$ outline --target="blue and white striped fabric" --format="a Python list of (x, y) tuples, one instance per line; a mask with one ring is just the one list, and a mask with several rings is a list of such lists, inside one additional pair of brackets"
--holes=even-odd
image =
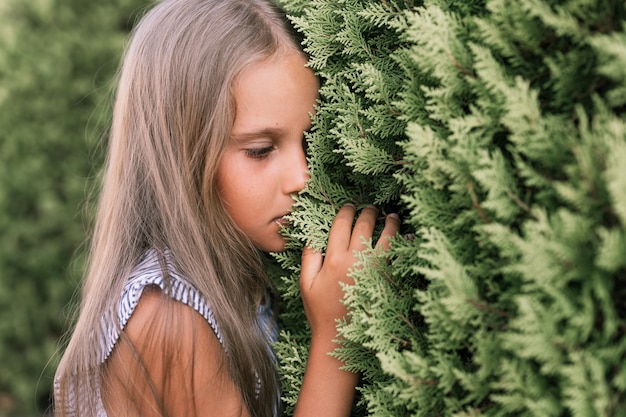
[[(172, 298), (189, 306), (202, 315), (213, 330), (223, 348), (226, 350), (218, 324), (209, 303), (184, 277), (179, 274), (167, 253), (166, 254), (167, 270), (169, 275), (167, 289), (165, 285), (163, 273), (157, 252), (153, 250), (149, 250), (132, 271), (122, 292), (118, 306), (111, 310), (101, 318), (99, 328), (92, 332), (92, 346), (96, 347), (100, 364), (104, 363), (111, 353), (120, 336), (119, 331), (125, 327), (137, 306), (145, 288), (151, 286), (157, 286)], [(268, 341), (268, 348), (271, 352), (270, 344), (276, 341), (278, 336), (278, 330), (272, 311), (270, 297), (267, 296), (258, 311), (258, 322)], [(99, 391), (97, 400), (98, 408), (97, 417), (107, 417)], [(71, 396), (74, 409), (81, 407), (80, 400), (82, 393), (78, 392)]]
[(105, 315), (101, 320), (101, 335), (105, 336), (101, 342), (100, 363), (104, 363), (111, 353), (119, 337), (118, 328), (123, 330), (138, 304), (144, 289), (149, 286), (157, 286), (169, 296), (191, 307), (204, 317), (215, 333), (220, 343), (224, 346), (222, 336), (212, 310), (205, 298), (185, 279), (178, 272), (168, 256), (166, 260), (169, 279), (167, 289), (165, 286), (163, 274), (156, 250), (149, 250), (143, 258), (131, 272), (128, 282), (122, 292), (116, 315), (118, 326), (113, 325), (111, 315)]

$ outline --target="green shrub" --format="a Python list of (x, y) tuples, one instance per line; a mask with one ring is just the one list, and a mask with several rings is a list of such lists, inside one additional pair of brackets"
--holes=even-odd
[(101, 162), (102, 152), (95, 145), (108, 126), (110, 93), (109, 82), (114, 75), (127, 33), (133, 22), (133, 15), (147, 0), (119, 0), (100, 3), (77, 0), (4, 0), (0, 6), (0, 289), (0, 415), (41, 413), (48, 407), (51, 382), (58, 359), (56, 352), (60, 337), (69, 325), (68, 302), (77, 289), (81, 267), (80, 246), (85, 238), (84, 222), (90, 218), (82, 212), (86, 193)]
[[(282, 1), (303, 35), (312, 66), (322, 80), (321, 100), (309, 141), (312, 178), (293, 215), (292, 247), (298, 248), (307, 240), (320, 249), (337, 207), (347, 202), (380, 205), (382, 214), (397, 210), (403, 218), (403, 234), (385, 257), (363, 258), (363, 268), (353, 273), (356, 284), (348, 289), (346, 301), (353, 311), (341, 330), (348, 343), (335, 354), (346, 361), (348, 368), (364, 374), (354, 415), (391, 416), (487, 415), (492, 416), (626, 416), (626, 119), (626, 63), (625, 4), (621, 2), (582, 0), (562, 2), (539, 0), (456, 1), (286, 0)], [(308, 332), (298, 299), (299, 258), (296, 251), (276, 256), (286, 273), (274, 275), (286, 304), (281, 320), (283, 331), (277, 347), (283, 366), (282, 376), (288, 415), (295, 401), (306, 359)]]

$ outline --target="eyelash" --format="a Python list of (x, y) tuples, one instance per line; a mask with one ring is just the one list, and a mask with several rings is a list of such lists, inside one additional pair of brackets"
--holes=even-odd
[(269, 157), (270, 153), (274, 150), (274, 146), (267, 146), (269, 147), (257, 148), (253, 148), (245, 150), (246, 155), (251, 158), (256, 159), (262, 160), (268, 157)]
[[(267, 146), (260, 148), (254, 148), (246, 149), (245, 152), (246, 156), (253, 159), (263, 160), (269, 157), (271, 152), (276, 148), (273, 146)], [(302, 148), (306, 156), (308, 149), (308, 144), (305, 137), (303, 135), (302, 142)]]

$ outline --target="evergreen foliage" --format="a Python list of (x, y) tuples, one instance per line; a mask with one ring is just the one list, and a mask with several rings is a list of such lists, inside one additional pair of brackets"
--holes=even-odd
[[(272, 272), (282, 297), (281, 339), (277, 345), (287, 416), (295, 403), (306, 361), (309, 335), (298, 292), (299, 249), (306, 242), (323, 251), (334, 212), (344, 203), (379, 205), (382, 215), (395, 211), (403, 216), (403, 231), (389, 253), (362, 257), (345, 301), (353, 311), (341, 331), (348, 343), (335, 353), (363, 376), (354, 416), (437, 416), (441, 415), (540, 416), (626, 416), (626, 96), (626, 4), (611, 0), (280, 0), (305, 38), (305, 45), (322, 83), (321, 99), (311, 132), (307, 136), (312, 179), (296, 205), (289, 234), (291, 251), (275, 255), (283, 270)], [(78, 283), (81, 256), (68, 271), (68, 265), (85, 234), (79, 208), (102, 154), (92, 145), (108, 126), (108, 86), (134, 13), (150, 0), (86, 2), (79, 0), (0, 1), (0, 368), (0, 416), (40, 412), (47, 406), (57, 344), (69, 317), (65, 308)]]
[(148, 0), (119, 0), (103, 2), (85, 2), (81, 0), (3, 0), (0, 4), (0, 289), (0, 416), (42, 414), (48, 406), (51, 384), (57, 361), (56, 349), (69, 321), (68, 302), (78, 287), (81, 265), (78, 248), (85, 238), (83, 208), (87, 186), (101, 161), (101, 150), (95, 146), (109, 123), (109, 83), (117, 66), (126, 36), (133, 22), (132, 17)]
[[(308, 142), (312, 181), (299, 197), (289, 236), (294, 250), (307, 242), (321, 251), (336, 209), (349, 201), (360, 207), (372, 203), (381, 207), (381, 215), (396, 210), (403, 218), (403, 232), (388, 254), (362, 257), (345, 301), (353, 312), (340, 329), (347, 345), (334, 353), (364, 375), (353, 415), (392, 416), (626, 416), (626, 98), (626, 3), (606, 0), (466, 0), (311, 0), (285, 0), (281, 2), (305, 37), (305, 46), (322, 84), (320, 101)], [(281, 363), (287, 416), (292, 412), (306, 360), (308, 329), (298, 301), (299, 259), (296, 252), (276, 255), (285, 272), (274, 274), (284, 301), (281, 339), (276, 346)]]

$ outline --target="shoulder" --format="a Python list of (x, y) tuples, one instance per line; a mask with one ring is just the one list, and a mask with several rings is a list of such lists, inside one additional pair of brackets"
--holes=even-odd
[[(207, 321), (216, 334), (223, 346), (223, 343), (220, 330), (209, 302), (178, 270), (170, 253), (166, 251), (161, 260), (155, 250), (149, 250), (131, 273), (129, 280), (122, 294), (120, 303), (119, 316), (121, 326), (123, 327), (137, 304), (144, 288), (152, 286), (156, 286), (166, 295), (193, 308)], [(127, 306), (131, 311), (124, 311)]]
[(124, 410), (135, 408), (139, 415), (152, 415), (151, 410), (159, 410), (170, 415), (238, 415), (242, 408), (239, 393), (229, 375), (225, 352), (214, 331), (201, 314), (188, 305), (166, 295), (156, 286), (146, 287), (115, 348), (105, 365), (103, 399), (109, 415), (117, 415)]
[[(101, 341), (100, 363), (104, 363), (109, 356), (120, 338), (120, 333), (128, 324), (131, 317), (135, 317), (135, 322), (140, 320), (137, 316), (140, 300), (149, 307), (153, 302), (153, 294), (156, 290), (165, 297), (179, 302), (192, 308), (206, 321), (224, 349), (224, 345), (220, 329), (213, 311), (209, 303), (189, 281), (177, 271), (169, 253), (165, 253), (164, 259), (160, 259), (155, 250), (149, 250), (132, 270), (116, 304), (101, 319), (100, 329), (96, 329), (97, 339)], [(172, 308), (175, 304), (163, 304)], [(147, 308), (142, 306), (141, 311)]]
[[(149, 347), (156, 345), (162, 349), (168, 347), (183, 350), (187, 347), (195, 345), (214, 348), (220, 352), (224, 351), (220, 340), (212, 327), (197, 310), (191, 306), (164, 293), (162, 289), (154, 285), (149, 285), (144, 288), (137, 304), (124, 329), (124, 336), (139, 347), (145, 339), (145, 344)], [(196, 344), (199, 339), (202, 344)], [(159, 343), (148, 343), (152, 341)]]
[(155, 286), (148, 286), (144, 290), (136, 307), (123, 332), (121, 343), (129, 343), (151, 363), (157, 363), (161, 361), (158, 355), (166, 356), (171, 355), (179, 365), (186, 367), (194, 365), (194, 360), (197, 355), (211, 359), (208, 363), (222, 366), (224, 358), (224, 349), (214, 330), (198, 312), (190, 306), (167, 295), (159, 288)]

